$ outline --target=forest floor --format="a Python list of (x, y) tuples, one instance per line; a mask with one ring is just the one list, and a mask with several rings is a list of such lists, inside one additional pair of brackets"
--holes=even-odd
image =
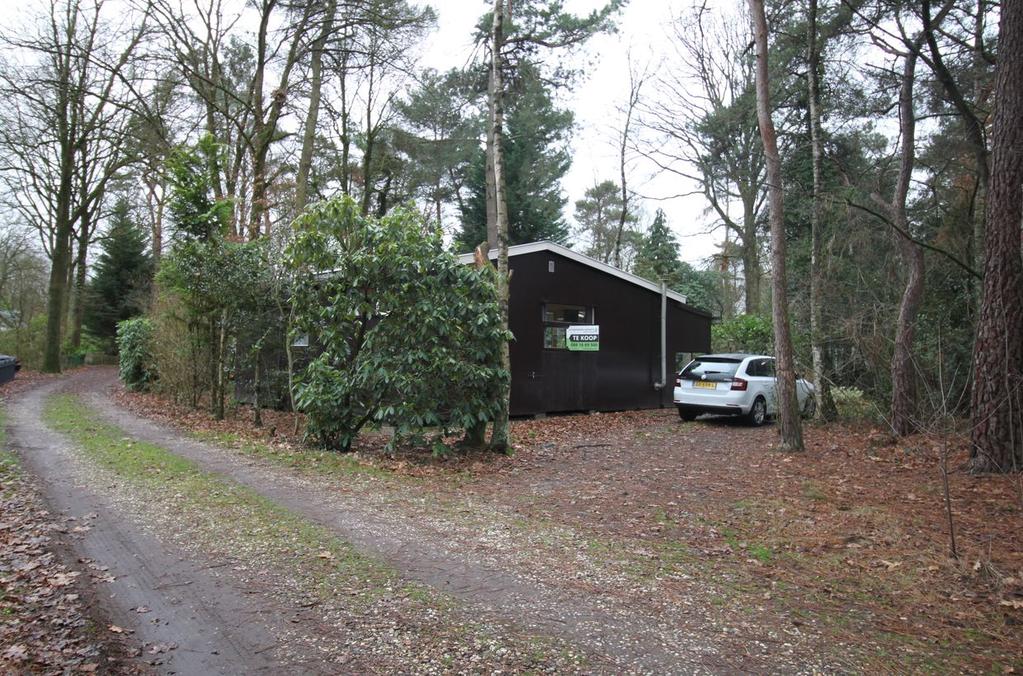
[[(62, 518), (89, 509), (91, 530), (63, 546), (101, 568), (127, 588), (96, 600), (97, 611), (139, 655), (139, 668), (221, 671), (288, 668), (313, 673), (405, 671), (698, 672), (1023, 671), (1020, 625), (1023, 621), (1023, 496), (1019, 477), (972, 477), (957, 470), (966, 455), (961, 438), (920, 437), (895, 442), (875, 429), (837, 425), (807, 427), (807, 452), (794, 457), (772, 451), (777, 431), (719, 418), (682, 423), (671, 410), (552, 417), (514, 422), (515, 453), (510, 457), (471, 452), (442, 459), (416, 448), (386, 452), (384, 434), (366, 434), (348, 456), (312, 451), (290, 436), (292, 418), (271, 412), (263, 429), (252, 429), (247, 409), (220, 423), (152, 396), (121, 392), (112, 370), (96, 367), (7, 398), (9, 438)], [(948, 452), (950, 496), (959, 557), (951, 557), (940, 460)], [(80, 555), (97, 530), (98, 556)], [(89, 504), (60, 504), (70, 495)], [(252, 661), (233, 662), (232, 649)], [(173, 565), (171, 576), (151, 573)]]

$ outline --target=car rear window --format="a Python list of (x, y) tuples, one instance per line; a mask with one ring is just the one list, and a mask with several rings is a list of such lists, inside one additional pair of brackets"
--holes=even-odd
[(696, 359), (686, 366), (680, 374), (681, 378), (689, 380), (727, 381), (733, 378), (741, 362), (737, 360), (727, 359)]

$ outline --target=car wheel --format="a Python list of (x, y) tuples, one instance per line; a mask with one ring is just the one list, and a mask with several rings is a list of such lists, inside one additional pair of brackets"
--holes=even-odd
[(767, 421), (767, 409), (766, 400), (762, 397), (758, 396), (754, 401), (747, 416), (747, 419), (752, 426), (761, 426)]
[(690, 422), (694, 420), (698, 415), (698, 413), (694, 411), (686, 409), (682, 407), (678, 407), (679, 416), (682, 420), (686, 422)]
[(802, 413), (802, 417), (806, 419), (811, 419), (815, 416), (817, 404), (814, 395), (808, 394), (804, 402)]

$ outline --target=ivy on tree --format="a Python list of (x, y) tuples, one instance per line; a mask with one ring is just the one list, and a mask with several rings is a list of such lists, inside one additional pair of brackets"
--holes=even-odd
[[(510, 376), (500, 365), (500, 346), (510, 337), (501, 327), (492, 270), (463, 265), (444, 249), (441, 233), (427, 229), (421, 215), (399, 208), (382, 217), (361, 216), (359, 207), (351, 198), (341, 197), (315, 205), (296, 220), (294, 240), (285, 252), (286, 264), (295, 275), (296, 333), (308, 335), (315, 356), (297, 378), (296, 405), (308, 415), (308, 433), (326, 447), (347, 452), (364, 426), (393, 425), (396, 439), (421, 438), (425, 428), (437, 428), (440, 434), (494, 419), (500, 405), (500, 391)], [(446, 450), (437, 437), (434, 444), (435, 453)]]

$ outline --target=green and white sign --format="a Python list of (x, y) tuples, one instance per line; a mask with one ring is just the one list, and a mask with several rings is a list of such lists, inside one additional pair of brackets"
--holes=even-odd
[(568, 351), (599, 351), (599, 325), (577, 325), (567, 327), (566, 332), (566, 343)]

